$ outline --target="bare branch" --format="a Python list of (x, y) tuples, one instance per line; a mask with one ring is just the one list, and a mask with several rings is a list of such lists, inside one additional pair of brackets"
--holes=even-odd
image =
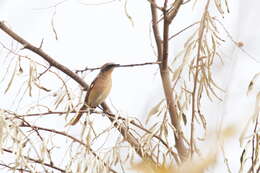
[(50, 66), (47, 68), (41, 73), (39, 75), (37, 78), (38, 79), (44, 74), (52, 67)]
[(67, 137), (80, 144), (88, 148), (88, 149), (98, 160), (102, 161), (105, 166), (108, 167), (111, 172), (116, 173), (118, 173), (114, 170), (105, 162), (96, 154), (92, 148), (89, 148), (91, 147), (78, 139), (64, 132), (56, 131), (58, 130), (50, 129), (46, 128), (32, 125), (28, 124), (23, 124), (19, 126), (22, 127), (27, 127), (38, 130), (46, 131), (57, 134)]
[(164, 92), (164, 94), (166, 98), (167, 105), (171, 120), (172, 125), (176, 128), (175, 133), (174, 132), (175, 137), (176, 147), (181, 160), (186, 160), (188, 156), (188, 151), (185, 146), (184, 144), (184, 140), (182, 136), (183, 133), (181, 127), (176, 108), (175, 100), (173, 98), (173, 92), (171, 88), (171, 84), (169, 76), (168, 65), (168, 53), (169, 31), (169, 26), (171, 22), (176, 15), (182, 3), (182, 0), (176, 0), (173, 6), (175, 8), (169, 13), (167, 9), (168, 1), (166, 0), (165, 1), (163, 9), (163, 41), (161, 41), (160, 35), (158, 27), (158, 22), (157, 11), (154, 5), (152, 5), (156, 2), (153, 0), (151, 4), (152, 19), (153, 25), (153, 31), (157, 47), (158, 61), (161, 61), (160, 68), (160, 72), (162, 80)]
[(150, 5), (152, 17), (152, 24), (153, 32), (157, 47), (158, 60), (161, 61), (160, 57), (163, 55), (161, 55), (162, 51), (162, 41), (159, 30), (158, 23), (158, 16), (156, 7), (156, 3), (155, 0), (151, 0), (151, 5)]
[[(152, 134), (152, 136), (156, 138), (165, 146), (175, 159), (178, 164), (179, 162), (179, 160), (177, 154), (173, 152), (170, 146), (159, 136), (153, 133), (149, 130), (144, 127), (141, 123), (142, 122), (137, 123), (133, 120), (128, 120), (125, 118), (121, 116), (117, 115), (107, 112), (101, 111), (96, 111), (94, 109), (92, 113), (103, 115), (105, 114), (107, 116), (115, 121), (118, 120), (122, 120), (127, 123), (127, 122), (130, 123), (135, 126), (147, 133)], [(56, 111), (58, 112), (49, 111), (47, 112), (37, 113), (22, 115), (15, 115), (15, 116), (23, 121), (24, 121), (23, 117), (45, 116), (43, 115), (55, 115), (53, 114), (60, 115), (69, 113), (67, 112)], [(86, 113), (89, 111), (87, 110), (81, 112)], [(75, 113), (78, 111), (73, 111), (70, 113)], [(5, 112), (9, 112), (11, 111), (7, 111)]]
[(47, 54), (41, 49), (34, 46), (28, 42), (18, 35), (13, 31), (6, 26), (3, 22), (0, 22), (0, 28), (11, 37), (15, 40), (21, 44), (22, 44), (25, 49), (28, 49), (35, 53), (47, 61), (51, 66), (55, 67), (60, 70), (64, 73), (71, 77), (71, 78), (77, 82), (82, 86), (85, 88), (88, 88), (88, 86), (85, 82), (85, 81), (81, 79), (78, 75), (71, 71), (70, 69), (63, 65), (59, 63)]
[(27, 172), (31, 173), (31, 171), (26, 169), (20, 168), (15, 167), (17, 166), (13, 166), (13, 167), (6, 164), (0, 163), (0, 166), (8, 168), (11, 170), (16, 170), (22, 172)]
[(154, 0), (146, 0), (150, 3), (152, 3), (150, 4), (154, 6), (153, 7), (157, 8), (157, 9), (162, 11), (164, 9), (162, 7), (158, 6)]
[(174, 19), (178, 12), (178, 10), (179, 10), (181, 5), (183, 5), (183, 0), (175, 0), (173, 4), (171, 9), (167, 15), (167, 19), (169, 22), (170, 23), (171, 23), (173, 19)]
[(168, 39), (170, 40), (175, 37), (179, 35), (181, 33), (194, 26), (195, 25), (200, 23), (201, 22), (196, 22), (186, 27), (173, 35)]
[[(159, 64), (162, 62), (145, 62), (147, 63), (134, 64), (120, 65), (115, 68), (122, 67), (129, 67), (140, 66), (151, 65), (155, 64)], [(77, 70), (74, 72), (78, 73), (81, 73), (87, 71), (92, 71), (101, 69), (101, 67), (91, 68), (85, 67), (87, 68), (85, 68), (82, 70)]]
[[(66, 171), (60, 168), (55, 166), (48, 163), (44, 163), (42, 160), (38, 160), (30, 157), (24, 156), (23, 155), (24, 158), (33, 162), (43, 165), (56, 170), (61, 172), (65, 173)], [(16, 154), (14, 152), (5, 148), (2, 148), (3, 151), (9, 153)]]
[[(4, 24), (3, 22), (0, 22), (0, 29), (2, 30), (15, 40), (23, 45), (25, 49), (28, 49), (35, 53), (47, 61), (51, 66), (55, 67), (61, 71), (69, 76), (83, 87), (84, 89), (88, 89), (88, 84), (75, 73), (65, 66), (59, 63), (42, 50), (34, 46), (28, 42), (18, 35)], [(109, 118), (110, 120), (113, 124), (119, 131), (122, 135), (129, 143), (135, 150), (141, 158), (153, 160), (151, 155), (147, 154), (149, 153), (144, 153), (141, 146), (139, 142), (135, 137), (134, 135), (129, 132), (127, 127), (125, 126), (121, 126), (117, 123), (113, 122), (113, 119)], [(111, 111), (107, 104), (105, 102), (100, 105), (108, 112), (112, 112)]]

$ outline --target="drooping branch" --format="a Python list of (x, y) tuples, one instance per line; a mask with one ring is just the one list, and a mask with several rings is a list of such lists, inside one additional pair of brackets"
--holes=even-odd
[(201, 20), (200, 25), (198, 37), (198, 45), (197, 49), (196, 64), (194, 78), (194, 84), (192, 94), (192, 111), (191, 128), (190, 146), (190, 153), (192, 157), (194, 150), (194, 122), (196, 114), (195, 106), (197, 93), (197, 86), (198, 82), (199, 68), (200, 61), (199, 61), (201, 54), (202, 45), (204, 32), (205, 28), (205, 22), (207, 13), (210, 0), (208, 0), (206, 5), (205, 8), (204, 13)]
[[(167, 150), (168, 153), (172, 153), (171, 154), (178, 165), (180, 162), (178, 156), (167, 143), (163, 138), (158, 135), (154, 134), (153, 132), (146, 128), (144, 126), (140, 121), (132, 119), (125, 118), (121, 116), (113, 114), (108, 112), (92, 110), (94, 114), (105, 115), (109, 117), (115, 121), (121, 120), (125, 124), (130, 124), (147, 133), (151, 135), (164, 145)], [(53, 130), (55, 129), (50, 129), (39, 127), (41, 128), (34, 126), (30, 125), (27, 121), (24, 120), (25, 117), (36, 117), (47, 116), (60, 115), (64, 115), (68, 113), (67, 111), (50, 111), (38, 113), (26, 114), (21, 115), (17, 115), (13, 112), (8, 110), (3, 110), (4, 112), (15, 115), (16, 118), (19, 119), (24, 122), (25, 127), (30, 127), (33, 129), (38, 129), (56, 133), (67, 137), (70, 138), (76, 142), (77, 142), (82, 145), (84, 145), (84, 143), (77, 139), (72, 136), (66, 134), (66, 133)], [(87, 113), (88, 111), (89, 110), (84, 110), (83, 113)], [(73, 111), (70, 113), (77, 113), (77, 111)]]
[(69, 138), (75, 142), (76, 142), (86, 147), (88, 147), (88, 150), (99, 160), (107, 167), (108, 167), (109, 170), (114, 173), (118, 173), (113, 169), (105, 162), (95, 153), (93, 149), (88, 146), (83, 142), (76, 138), (70, 135), (65, 133), (65, 132), (58, 131), (53, 129), (50, 129), (42, 127), (31, 125), (26, 124), (22, 124), (21, 127), (27, 127), (32, 129), (38, 131), (38, 130), (45, 131), (61, 135)]
[[(58, 171), (63, 173), (67, 172), (66, 171), (60, 168), (55, 166), (48, 163), (44, 163), (42, 160), (38, 160), (30, 157), (24, 156), (23, 155), (24, 158), (33, 162), (43, 165)], [(3, 151), (9, 153), (16, 154), (14, 152), (8, 149), (4, 148), (2, 148)]]
[[(88, 84), (75, 73), (65, 66), (56, 61), (56, 60), (43, 51), (42, 49), (35, 46), (30, 43), (21, 37), (4, 24), (4, 22), (0, 21), (0, 29), (3, 31), (15, 40), (21, 44), (22, 44), (24, 49), (26, 49), (30, 50), (45, 60), (50, 64), (50, 66), (54, 67), (61, 71), (70, 77), (79, 84), (85, 89), (88, 89)], [(132, 146), (141, 158), (146, 159), (153, 160), (151, 155), (143, 151), (141, 146), (138, 140), (133, 134), (129, 132), (127, 126), (118, 124), (119, 123), (114, 123), (114, 119), (109, 117), (108, 117), (113, 124), (115, 128), (117, 128), (126, 141)], [(111, 112), (111, 111), (107, 104), (105, 102), (101, 104), (102, 108), (107, 112)]]

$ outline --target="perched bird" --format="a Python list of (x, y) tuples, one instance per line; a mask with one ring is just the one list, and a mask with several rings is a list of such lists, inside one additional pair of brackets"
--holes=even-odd
[(111, 63), (107, 63), (102, 66), (100, 71), (96, 78), (94, 79), (89, 88), (86, 95), (84, 102), (84, 104), (80, 109), (78, 113), (75, 118), (71, 119), (71, 121), (67, 124), (70, 125), (75, 125), (79, 120), (83, 114), (85, 110), (86, 110), (89, 108), (95, 108), (103, 102), (104, 102), (106, 98), (109, 94), (112, 86), (112, 73), (114, 68), (120, 65), (118, 64)]

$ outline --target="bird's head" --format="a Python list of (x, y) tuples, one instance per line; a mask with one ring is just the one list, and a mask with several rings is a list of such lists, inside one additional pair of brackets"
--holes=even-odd
[(116, 67), (120, 66), (120, 64), (111, 63), (108, 63), (104, 64), (101, 68), (101, 72), (104, 72), (112, 70)]

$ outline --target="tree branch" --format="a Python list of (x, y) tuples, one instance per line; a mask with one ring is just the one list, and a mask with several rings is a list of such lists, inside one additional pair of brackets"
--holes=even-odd
[[(56, 61), (41, 49), (32, 45), (17, 34), (5, 25), (4, 22), (0, 21), (0, 29), (2, 30), (11, 37), (18, 42), (24, 46), (24, 48), (30, 50), (38, 55), (45, 60), (52, 66), (58, 69), (69, 76), (78, 83), (85, 89), (88, 89), (88, 84), (75, 73), (65, 66), (61, 64)], [(153, 160), (151, 155), (147, 154), (149, 153), (144, 153), (139, 142), (132, 133), (129, 132), (127, 127), (125, 126), (121, 126), (117, 123), (113, 123), (114, 120), (109, 117), (108, 117), (113, 124), (119, 131), (124, 138), (135, 150), (142, 159), (148, 159)], [(105, 102), (101, 104), (101, 105), (106, 112), (111, 112), (111, 111), (107, 104)]]
[(177, 14), (179, 10), (181, 5), (183, 5), (183, 0), (175, 0), (172, 6), (172, 10), (170, 10), (167, 16), (169, 22), (171, 23), (173, 19), (174, 19)]
[(61, 135), (69, 138), (75, 142), (76, 142), (88, 148), (88, 149), (96, 158), (102, 162), (103, 162), (104, 166), (108, 167), (109, 170), (114, 173), (118, 173), (113, 169), (104, 161), (95, 153), (93, 149), (88, 146), (83, 142), (76, 138), (70, 135), (65, 133), (66, 132), (62, 132), (52, 129), (50, 129), (42, 127), (32, 125), (28, 124), (22, 124), (21, 127), (25, 127), (32, 128), (34, 130), (48, 131), (49, 132)]
[(197, 55), (196, 60), (196, 64), (194, 78), (194, 84), (192, 94), (192, 111), (191, 128), (190, 145), (190, 153), (192, 157), (194, 150), (194, 122), (196, 114), (195, 106), (197, 89), (198, 78), (199, 70), (199, 64), (200, 64), (199, 60), (201, 55), (200, 54), (202, 47), (203, 41), (203, 37), (205, 26), (205, 22), (209, 4), (210, 0), (208, 0), (206, 5), (205, 8), (200, 24), (198, 39)]
[[(45, 164), (42, 160), (38, 160), (30, 157), (24, 156), (22, 156), (26, 159), (42, 165), (46, 166), (59, 171), (65, 173), (66, 171), (60, 168), (50, 164), (46, 163)], [(2, 149), (2, 150), (8, 153), (16, 154), (12, 151), (4, 148), (3, 148)]]
[(155, 6), (154, 7), (155, 0), (153, 0), (151, 4), (151, 8), (153, 25), (153, 31), (155, 39), (157, 45), (158, 61), (159, 61), (163, 62), (159, 65), (160, 67), (160, 71), (164, 93), (166, 99), (168, 110), (170, 115), (171, 121), (176, 130), (174, 134), (175, 134), (175, 138), (176, 146), (178, 153), (180, 157), (183, 161), (187, 159), (188, 155), (188, 151), (185, 146), (184, 144), (184, 140), (182, 136), (183, 134), (178, 116), (177, 112), (176, 107), (175, 101), (173, 97), (173, 91), (171, 88), (171, 84), (169, 76), (168, 65), (168, 53), (169, 31), (169, 26), (171, 22), (176, 15), (181, 5), (182, 1), (183, 0), (176, 0), (174, 4), (177, 3), (177, 5), (173, 5), (175, 10), (170, 13), (168, 13), (167, 6), (167, 0), (165, 0), (164, 6), (163, 9), (163, 42), (161, 40), (158, 27), (157, 20), (157, 12)]
[[(144, 63), (134, 64), (120, 65), (115, 68), (122, 67), (131, 67), (140, 66), (151, 65), (155, 64), (159, 64), (162, 62), (148, 62)], [(101, 67), (91, 68), (85, 67), (87, 68), (85, 68), (82, 70), (76, 70), (76, 73), (81, 73), (87, 71), (92, 71), (101, 69)]]
[[(129, 120), (121, 116), (116, 115), (108, 112), (99, 111), (95, 111), (94, 109), (93, 113), (98, 114), (100, 114), (105, 115), (111, 118), (115, 121), (117, 120), (121, 120), (125, 122), (126, 123), (130, 123), (134, 126), (140, 129), (145, 132), (150, 134), (155, 138), (156, 138), (166, 147), (168, 151), (167, 152), (171, 153), (174, 158), (177, 164), (178, 163), (179, 165), (179, 160), (177, 156), (177, 152), (176, 154), (167, 143), (159, 136), (155, 134), (149, 130), (147, 129), (139, 122), (139, 124), (135, 122), (137, 121), (131, 120), (129, 122)], [(66, 114), (69, 112), (65, 112), (59, 111), (57, 112), (49, 111), (47, 112), (37, 113), (22, 115), (16, 115), (14, 116), (23, 121), (24, 121), (23, 117), (32, 117), (37, 116), (52, 115), (54, 114), (59, 115)], [(87, 111), (83, 111), (81, 112), (86, 113), (89, 111), (85, 110)], [(70, 113), (75, 113), (78, 111), (73, 111)], [(5, 109), (5, 111), (9, 113), (9, 111), (6, 111)], [(68, 136), (66, 136), (70, 138), (72, 137)], [(63, 133), (62, 131), (61, 133)], [(53, 133), (53, 130), (52, 131)]]
[(157, 47), (158, 60), (161, 61), (160, 57), (163, 55), (161, 55), (162, 51), (162, 41), (159, 30), (158, 23), (158, 16), (156, 7), (157, 5), (155, 1), (156, 0), (151, 0), (150, 9), (151, 7), (152, 20), (152, 24), (153, 32), (155, 40)]

